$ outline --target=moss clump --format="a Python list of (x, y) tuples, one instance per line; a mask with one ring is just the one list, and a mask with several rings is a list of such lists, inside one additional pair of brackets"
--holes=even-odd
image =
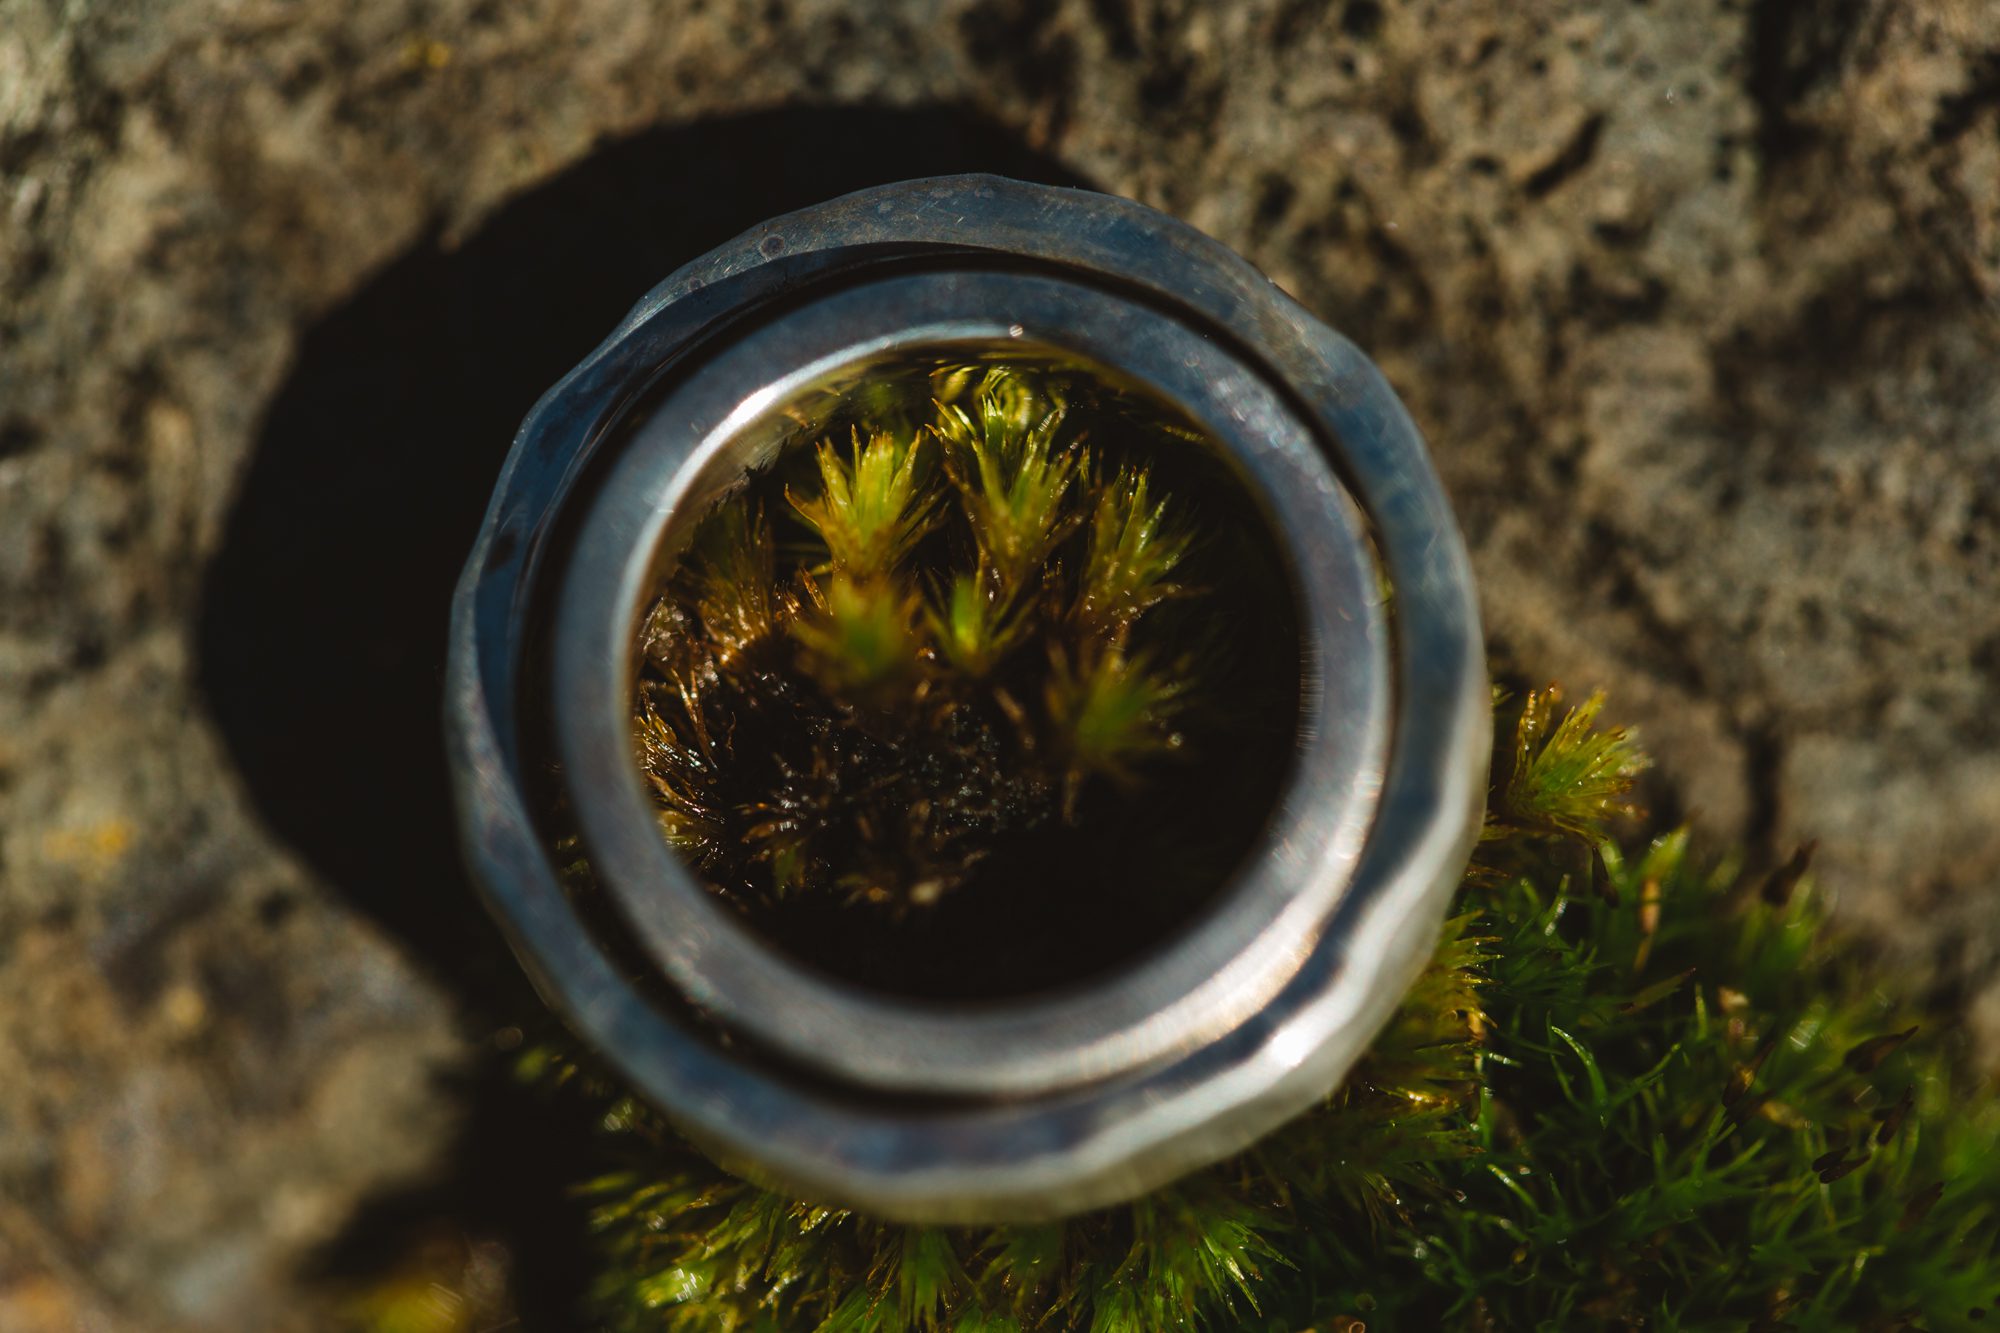
[(897, 1226), (764, 1191), (724, 1174), (686, 1146), (649, 1110), (549, 1047), (531, 1057), (528, 1072), (600, 1107), (605, 1173), (590, 1183), (601, 1259), (594, 1316), (611, 1329), (842, 1333), (1217, 1330), (1641, 1329), (1958, 1329), (2000, 1303), (2000, 1105), (1961, 1065), (1947, 1025), (1907, 1011), (1857, 951), (1829, 935), (1796, 867), (1760, 885), (1695, 857), (1678, 831), (1625, 854), (1607, 832), (1641, 759), (1627, 736), (1593, 727), (1598, 700), (1562, 715), (1552, 692), (1529, 696), (1497, 759), (1491, 825), (1434, 961), (1355, 1073), (1318, 1108), (1242, 1156), (1131, 1205), (1037, 1228), (934, 1229)]
[[(801, 441), (707, 512), (645, 617), (633, 724), (664, 834), (723, 898), (780, 943), (868, 986), (933, 995), (1015, 994), (1070, 980), (1151, 946), (1215, 892), (1255, 839), (1284, 773), (1298, 710), (1296, 637), (1283, 565), (1248, 501), (1197, 437), (1155, 407), (1070, 368), (941, 366), (852, 396), (828, 433)], [(1242, 779), (1219, 784), (1197, 755)]]

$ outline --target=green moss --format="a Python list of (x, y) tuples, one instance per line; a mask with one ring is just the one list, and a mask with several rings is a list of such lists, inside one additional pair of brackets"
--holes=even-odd
[(892, 1331), (1142, 1333), (1181, 1328), (1283, 1331), (1478, 1329), (1957, 1329), (2000, 1302), (2000, 1105), (1966, 1068), (1948, 1020), (1911, 1013), (1861, 952), (1830, 932), (1797, 866), (1760, 886), (1694, 852), (1680, 831), (1624, 851), (1608, 830), (1642, 761), (1628, 736), (1594, 727), (1598, 699), (1562, 715), (1551, 692), (1527, 697), (1497, 756), (1492, 823), (1433, 962), (1352, 1076), (1320, 1106), (1249, 1152), (1133, 1204), (1043, 1227), (955, 1229), (899, 1227), (757, 1189), (714, 1168), (644, 1107), (549, 1047), (533, 1055), (529, 1075), (600, 1106), (605, 1174), (589, 1183), (601, 1263), (594, 1315), (608, 1329), (852, 1333)]
[(1293, 753), (1300, 703), (1300, 652), (1291, 577), (1254, 500), (1218, 453), (1169, 408), (1076, 365), (1011, 349), (1006, 364), (943, 364), (921, 355), (860, 387), (833, 388), (789, 408), (796, 433), (697, 520), (683, 554), (657, 586), (641, 632), (632, 739), (665, 835), (717, 897), (771, 943), (814, 967), (877, 989), (936, 998), (986, 999), (1074, 983), (1148, 950), (1203, 908), (1259, 839)]
[[(913, 409), (911, 393), (864, 395), (846, 441), (812, 444), (810, 473), (780, 462), (707, 512), (649, 616), (634, 732), (668, 835), (724, 892), (748, 907), (803, 891), (838, 894), (847, 905), (924, 908), (967, 883), (1000, 840), (1034, 839), (1049, 824), (1079, 825), (1083, 789), (1100, 776), (1129, 785), (1178, 747), (1169, 705), (1192, 684), (1194, 658), (1147, 652), (1141, 645), (1174, 637), (1148, 613), (1173, 597), (1199, 595), (1174, 577), (1191, 543), (1180, 505), (1158, 491), (1148, 460), (1107, 456), (1072, 420), (1066, 379), (1016, 368), (950, 368), (924, 383), (947, 396)], [(774, 491), (804, 528), (781, 542), (764, 510)], [(1078, 481), (1103, 466), (1110, 477), (1087, 502)], [(979, 792), (1009, 795), (996, 809)]]

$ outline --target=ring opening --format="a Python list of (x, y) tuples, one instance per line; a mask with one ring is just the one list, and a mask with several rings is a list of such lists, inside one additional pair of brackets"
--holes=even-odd
[(921, 1000), (992, 1001), (1078, 986), (1152, 954), (1212, 909), (1265, 838), (1298, 753), (1305, 680), (1298, 583), (1262, 500), (1214, 439), (1169, 401), (1077, 354), (1012, 338), (978, 346), (902, 347), (844, 368), (753, 419), (709, 459), (662, 535), (633, 651), (632, 742), (662, 833), (707, 890), (757, 935), (804, 966), (864, 990)]

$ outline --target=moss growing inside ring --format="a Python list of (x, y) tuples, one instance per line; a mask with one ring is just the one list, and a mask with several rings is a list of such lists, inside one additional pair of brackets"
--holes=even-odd
[(871, 376), (704, 513), (643, 618), (633, 720), (636, 750), (666, 837), (716, 893), (770, 939), (823, 969), (877, 989), (951, 999), (1015, 994), (1078, 981), (1156, 946), (1212, 899), (1256, 842), (1288, 769), (1299, 711), (1299, 643), (1289, 575), (1254, 501), (1198, 430), (1163, 405), (1074, 364), (930, 360)]

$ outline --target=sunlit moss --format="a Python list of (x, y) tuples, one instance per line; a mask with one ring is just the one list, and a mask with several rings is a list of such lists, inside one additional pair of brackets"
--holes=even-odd
[[(605, 1174), (588, 1184), (600, 1248), (595, 1315), (611, 1329), (789, 1333), (1032, 1333), (1158, 1333), (1162, 1330), (1701, 1329), (1956, 1329), (1976, 1323), (2000, 1300), (2000, 1115), (1991, 1084), (1970, 1073), (1946, 1020), (1912, 1013), (1854, 946), (1833, 935), (1797, 872), (1751, 892), (1732, 861), (1704, 862), (1680, 831), (1628, 848), (1611, 835), (1643, 759), (1625, 734), (1594, 727), (1600, 699), (1560, 715), (1549, 691), (1531, 696), (1499, 749), (1492, 826), (1433, 961), (1361, 1063), (1319, 1107), (1247, 1152), (1132, 1204), (1041, 1227), (903, 1228), (765, 1191), (720, 1172), (610, 1081), (548, 1046), (533, 1054), (534, 1079), (603, 1107)], [(1577, 882), (1579, 848), (1594, 858), (1588, 882)]]
[(1160, 602), (1182, 590), (1170, 578), (1186, 554), (1193, 535), (1173, 524), (1168, 501), (1152, 496), (1150, 475), (1144, 469), (1127, 468), (1100, 483), (1090, 525), (1088, 553), (1074, 611), (1077, 620), (1115, 634)]
[[(820, 488), (817, 495), (787, 497), (827, 547), (831, 570), (854, 580), (884, 578), (905, 561), (932, 521), (938, 498), (925, 485), (932, 445), (924, 434), (909, 438), (887, 431), (873, 432), (864, 440), (857, 426), (846, 455), (829, 440), (816, 448)], [(737, 520), (724, 517), (746, 506), (725, 503), (711, 522), (729, 523)], [(768, 585), (772, 573), (766, 568), (761, 574)]]
[(946, 466), (977, 540), (981, 573), (992, 581), (995, 593), (1005, 601), (1027, 594), (1031, 580), (1040, 577), (1056, 548), (1081, 521), (1071, 490), (1089, 460), (1085, 449), (1058, 447), (1065, 409), (1052, 406), (1036, 420), (1018, 377), (1008, 375), (978, 394), (972, 413), (954, 405), (941, 405), (935, 430), (946, 449)]
[[(780, 460), (707, 511), (646, 617), (634, 739), (669, 840), (745, 910), (819, 891), (900, 911), (928, 906), (968, 882), (995, 848), (1081, 819), (1090, 784), (1103, 778), (1131, 790), (1180, 746), (1171, 707), (1195, 685), (1194, 656), (1165, 650), (1177, 637), (1151, 614), (1165, 601), (1206, 595), (1177, 577), (1200, 524), (1155, 482), (1143, 448), (1090, 442), (1063, 374), (1005, 366), (956, 367), (871, 385), (840, 410), (859, 413), (840, 437), (801, 442), (810, 470)], [(1190, 452), (1184, 435), (1140, 431), (1140, 445)]]

